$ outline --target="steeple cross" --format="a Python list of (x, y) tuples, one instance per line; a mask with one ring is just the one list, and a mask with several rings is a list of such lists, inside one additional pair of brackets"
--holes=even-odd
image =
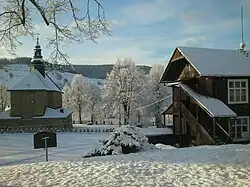
[(39, 39), (40, 33), (36, 33), (37, 37), (37, 44), (39, 44)]

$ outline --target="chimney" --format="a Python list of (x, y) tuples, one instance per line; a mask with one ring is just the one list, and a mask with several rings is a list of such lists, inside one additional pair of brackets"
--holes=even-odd
[(64, 113), (64, 109), (60, 109), (60, 112), (63, 113)]
[(34, 51), (34, 55), (32, 60), (31, 61), (34, 68), (35, 69), (41, 73), (44, 78), (45, 76), (45, 65), (43, 59), (43, 57), (41, 51), (42, 51), (41, 47), (39, 43), (39, 39), (37, 36), (37, 41)]

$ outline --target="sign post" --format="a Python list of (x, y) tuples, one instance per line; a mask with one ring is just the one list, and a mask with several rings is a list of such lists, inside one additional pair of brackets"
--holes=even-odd
[(33, 137), (34, 143), (34, 149), (38, 149), (43, 148), (45, 149), (45, 160), (47, 163), (48, 159), (48, 148), (51, 147), (57, 147), (57, 140), (56, 133), (52, 132), (48, 132), (44, 131), (45, 132), (39, 132), (33, 135), (35, 136)]
[(48, 159), (48, 152), (47, 139), (51, 138), (49, 137), (45, 137), (41, 139), (45, 140), (44, 141), (45, 145), (45, 160), (47, 163)]

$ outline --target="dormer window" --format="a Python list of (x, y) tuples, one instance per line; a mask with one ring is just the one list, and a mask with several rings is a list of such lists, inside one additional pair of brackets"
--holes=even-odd
[(233, 79), (235, 80), (230, 79), (229, 81), (228, 79), (228, 103), (231, 104), (241, 104), (248, 103), (248, 80), (246, 79)]

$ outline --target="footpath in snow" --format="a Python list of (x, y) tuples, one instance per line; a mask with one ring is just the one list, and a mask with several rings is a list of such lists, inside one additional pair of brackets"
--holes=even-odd
[(0, 185), (21, 186), (71, 186), (127, 186), (193, 186), (218, 186), (235, 187), (250, 186), (250, 145), (227, 145), (223, 146), (205, 146), (188, 148), (174, 149), (166, 147), (170, 149), (155, 150), (140, 153), (123, 155), (96, 157), (77, 160), (79, 161), (69, 161), (27, 164), (10, 166), (4, 166), (0, 167)]

